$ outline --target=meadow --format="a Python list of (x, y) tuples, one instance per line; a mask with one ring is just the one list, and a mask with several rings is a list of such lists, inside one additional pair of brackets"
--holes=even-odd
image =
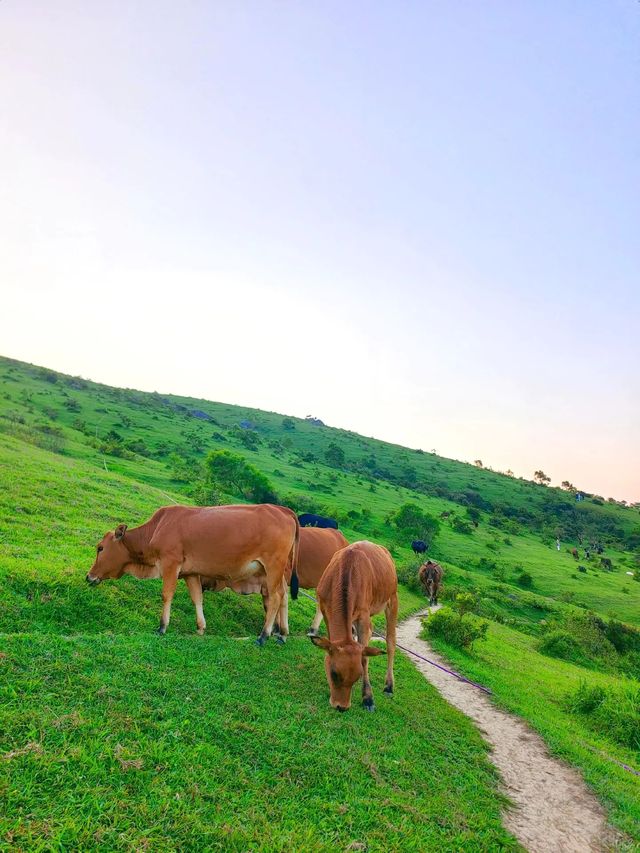
[[(465, 673), (491, 687), (496, 701), (530, 721), (554, 751), (579, 767), (619, 828), (640, 843), (640, 784), (620, 763), (640, 768), (639, 752), (569, 709), (567, 696), (582, 683), (634, 686), (633, 655), (604, 663), (560, 660), (538, 651), (549, 622), (590, 611), (603, 620), (640, 625), (639, 511), (592, 495), (577, 503), (573, 494), (303, 420), (220, 403), (106, 387), (1, 358), (0, 362), (0, 846), (16, 849), (264, 849), (367, 849), (372, 850), (517, 849), (499, 821), (504, 804), (480, 737), (468, 721), (450, 708), (405, 659), (397, 659), (397, 692), (391, 701), (382, 696), (383, 657), (371, 662), (377, 713), (368, 716), (358, 706), (342, 716), (330, 710), (321, 654), (303, 636), (314, 606), (303, 599), (290, 605), (291, 640), (256, 650), (251, 641), (261, 625), (261, 602), (225, 593), (206, 595), (207, 635), (196, 637), (192, 606), (185, 588), (179, 588), (167, 637), (154, 636), (160, 608), (159, 583), (127, 578), (92, 589), (83, 582), (99, 537), (118, 523), (140, 524), (161, 504), (244, 498), (222, 493), (206, 480), (206, 454), (223, 448), (241, 456), (265, 475), (283, 504), (335, 516), (348, 539), (370, 538), (390, 547), (398, 565), (403, 615), (418, 611), (425, 603), (414, 582), (418, 561), (408, 547), (411, 538), (392, 521), (399, 508), (411, 502), (440, 524), (428, 553), (445, 566), (447, 599), (470, 590), (477, 616), (489, 622), (487, 639), (466, 650), (436, 643)], [(601, 542), (611, 569), (583, 551), (590, 540)]]

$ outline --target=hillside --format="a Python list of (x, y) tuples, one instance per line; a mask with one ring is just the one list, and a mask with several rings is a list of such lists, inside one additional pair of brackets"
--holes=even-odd
[[(640, 766), (633, 733), (626, 742), (566, 710), (566, 691), (581, 682), (635, 688), (640, 672), (633, 648), (606, 646), (607, 655), (561, 662), (539, 652), (538, 643), (554, 620), (560, 628), (591, 611), (613, 637), (612, 620), (640, 626), (640, 516), (637, 510), (589, 497), (579, 503), (571, 494), (299, 419), (207, 401), (112, 388), (6, 359), (0, 361), (0, 698), (0, 838), (27, 848), (48, 837), (52, 846), (169, 849), (194, 846), (204, 837), (212, 848), (329, 849), (365, 842), (369, 849), (471, 849), (516, 846), (500, 826), (501, 799), (477, 733), (402, 659), (397, 664), (398, 694), (373, 715), (329, 713), (321, 656), (303, 636), (313, 605), (301, 600), (290, 605), (292, 638), (284, 649), (269, 643), (262, 652), (235, 638), (258, 634), (261, 602), (225, 593), (206, 596), (207, 636), (193, 635), (193, 610), (185, 589), (179, 588), (167, 638), (153, 637), (160, 606), (159, 585), (125, 578), (90, 590), (83, 581), (99, 537), (118, 522), (141, 523), (161, 504), (223, 498), (204, 478), (206, 454), (223, 449), (241, 455), (266, 476), (283, 504), (336, 517), (348, 538), (370, 538), (390, 547), (398, 563), (404, 615), (424, 606), (414, 582), (418, 561), (409, 548), (412, 530), (396, 528), (392, 515), (409, 502), (440, 523), (428, 553), (445, 567), (445, 598), (470, 589), (476, 614), (490, 621), (489, 640), (466, 653), (439, 643), (458, 665), (491, 685), (497, 700), (531, 721), (553, 749), (581, 768), (618, 826), (640, 841), (640, 812), (637, 779), (614, 762)], [(524, 698), (512, 695), (511, 650), (516, 650)], [(374, 691), (380, 691), (383, 666), (373, 661)], [(545, 696), (544, 715), (536, 706), (536, 684)], [(601, 545), (603, 554), (584, 555), (590, 543)], [(374, 791), (376, 817), (367, 805)]]

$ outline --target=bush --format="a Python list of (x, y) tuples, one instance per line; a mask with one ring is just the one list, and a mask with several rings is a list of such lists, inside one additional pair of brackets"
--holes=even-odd
[(471, 648), (475, 640), (486, 638), (488, 623), (469, 613), (457, 614), (449, 607), (443, 607), (426, 619), (424, 623), (424, 629), (427, 635), (440, 638), (451, 645), (461, 648)]
[(210, 452), (205, 462), (207, 484), (221, 491), (240, 496), (248, 500), (258, 503), (272, 503), (277, 502), (277, 496), (267, 477), (256, 467), (248, 462), (240, 455), (227, 450), (219, 450)]
[(533, 579), (531, 575), (526, 571), (522, 570), (516, 577), (516, 582), (521, 588), (529, 589), (533, 587)]
[(585, 717), (590, 727), (630, 749), (640, 749), (640, 687), (603, 687), (599, 685), (590, 686), (585, 682), (581, 682), (577, 690), (566, 697), (566, 703), (570, 711)]
[(567, 631), (559, 629), (546, 633), (539, 645), (539, 651), (545, 655), (580, 664), (584, 664), (586, 660), (584, 652), (578, 640)]
[(403, 537), (424, 540), (428, 547), (438, 534), (440, 527), (439, 521), (425, 513), (418, 505), (411, 503), (405, 503), (394, 513), (389, 516), (389, 521)]
[(472, 526), (467, 522), (463, 519), (456, 516), (454, 516), (451, 522), (451, 527), (455, 532), (463, 534), (468, 535), (472, 534), (473, 530)]

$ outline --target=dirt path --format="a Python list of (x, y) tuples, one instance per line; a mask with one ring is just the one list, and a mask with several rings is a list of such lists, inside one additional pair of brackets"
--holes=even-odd
[[(616, 849), (616, 835), (607, 824), (604, 812), (594, 795), (590, 793), (577, 772), (559, 760), (550, 756), (542, 739), (521, 720), (498, 709), (487, 696), (477, 689), (411, 656), (407, 656), (448, 701), (473, 720), (491, 747), (490, 758), (501, 774), (506, 794), (514, 804), (514, 808), (504, 812), (504, 824), (528, 851), (536, 853), (583, 853)], [(397, 642), (443, 665), (447, 663), (423, 640), (419, 639), (421, 620), (416, 615), (398, 625)]]

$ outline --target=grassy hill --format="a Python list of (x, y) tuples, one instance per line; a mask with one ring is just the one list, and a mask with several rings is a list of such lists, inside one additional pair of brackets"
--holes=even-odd
[[(413, 503), (441, 523), (429, 553), (446, 567), (446, 596), (471, 589), (476, 613), (490, 621), (489, 639), (469, 653), (442, 646), (460, 666), (491, 683), (498, 699), (531, 721), (554, 748), (582, 769), (620, 827), (640, 841), (639, 785), (615, 761), (640, 766), (637, 749), (568, 710), (565, 694), (581, 681), (637, 685), (633, 655), (560, 662), (537, 651), (548, 625), (593, 611), (601, 621), (640, 624), (639, 572), (640, 531), (638, 511), (592, 496), (579, 503), (572, 494), (299, 419), (207, 401), (111, 388), (6, 359), (0, 361), (0, 844), (47, 849), (101, 845), (106, 849), (188, 849), (204, 843), (214, 849), (344, 849), (354, 842), (374, 849), (487, 849), (514, 846), (500, 825), (501, 802), (479, 738), (465, 719), (447, 707), (405, 660), (398, 661), (398, 694), (386, 704), (380, 692), (383, 664), (372, 662), (378, 713), (330, 714), (320, 654), (300, 635), (310, 620), (311, 602), (299, 601), (290, 606), (292, 638), (284, 649), (270, 644), (261, 652), (238, 638), (257, 635), (261, 622), (261, 603), (226, 593), (206, 596), (207, 636), (195, 637), (193, 610), (185, 588), (178, 591), (167, 638), (153, 637), (160, 606), (159, 584), (126, 578), (91, 590), (83, 581), (99, 537), (120, 521), (138, 525), (159, 505), (207, 499), (203, 462), (210, 451), (226, 449), (242, 455), (267, 476), (282, 503), (333, 516), (350, 539), (367, 537), (391, 547), (403, 579), (402, 608), (408, 614), (423, 605), (413, 582), (418, 563), (409, 548), (410, 531), (396, 530), (390, 519), (402, 504)], [(526, 699), (515, 701), (511, 668), (515, 651), (517, 655)], [(604, 546), (604, 554), (585, 559), (584, 548), (591, 540)], [(536, 709), (536, 695), (545, 695), (543, 716)], [(579, 563), (568, 551), (579, 548)]]

